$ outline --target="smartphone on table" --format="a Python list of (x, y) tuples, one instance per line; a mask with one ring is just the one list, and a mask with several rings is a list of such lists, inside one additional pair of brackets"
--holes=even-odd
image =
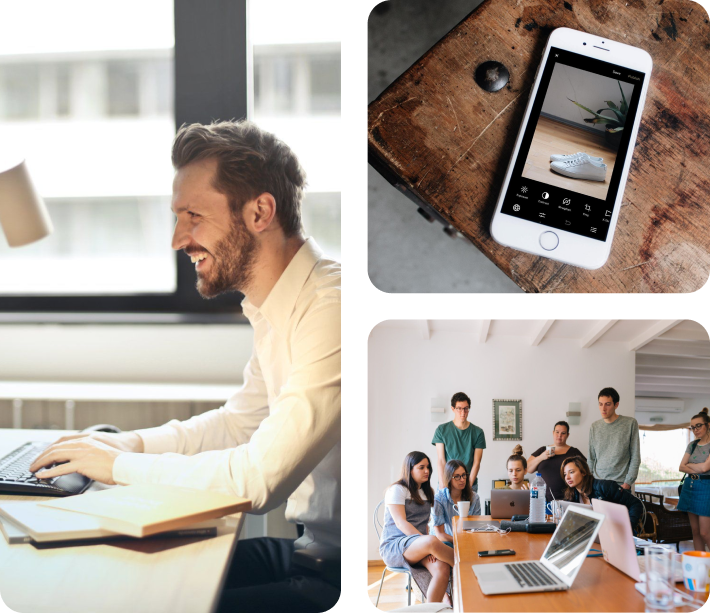
[(652, 60), (649, 54), (641, 49), (601, 37), (566, 28), (553, 30), (545, 47), (491, 223), (491, 234), (498, 243), (523, 251), (589, 269), (597, 269), (605, 263), (609, 255), (652, 69)]
[(479, 551), (478, 553), (479, 557), (491, 557), (498, 556), (515, 555), (516, 551), (509, 549), (503, 550), (495, 550)]

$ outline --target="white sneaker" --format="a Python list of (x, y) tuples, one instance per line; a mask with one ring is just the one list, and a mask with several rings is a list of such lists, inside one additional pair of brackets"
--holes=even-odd
[(559, 154), (554, 154), (550, 156), (550, 162), (559, 161), (565, 161), (573, 159), (580, 157), (586, 156), (593, 160), (598, 162), (602, 162), (604, 158), (591, 156), (583, 152), (579, 152), (574, 154), (569, 155)]
[(551, 170), (557, 173), (571, 178), (598, 181), (605, 181), (606, 177), (607, 165), (587, 156), (585, 157), (577, 157), (573, 159), (564, 161), (551, 162)]

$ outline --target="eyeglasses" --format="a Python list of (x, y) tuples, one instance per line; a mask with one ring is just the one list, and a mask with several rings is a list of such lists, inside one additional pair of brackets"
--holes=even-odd
[(463, 474), (465, 475), (453, 475), (452, 479), (456, 481), (465, 480), (468, 476), (468, 474)]
[(694, 430), (692, 431), (698, 430), (706, 426), (708, 424), (696, 424), (695, 426), (691, 425), (689, 428), (689, 430)]
[(458, 408), (458, 407), (453, 410), (463, 412), (468, 412), (470, 411), (470, 407), (462, 408)]

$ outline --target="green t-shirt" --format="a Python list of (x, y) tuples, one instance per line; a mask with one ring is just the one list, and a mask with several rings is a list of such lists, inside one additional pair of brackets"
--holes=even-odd
[[(485, 436), (483, 430), (471, 422), (466, 430), (461, 430), (455, 426), (454, 422), (451, 421), (438, 426), (433, 437), (432, 444), (443, 443), (445, 450), (445, 457), (447, 462), (453, 459), (461, 461), (466, 467), (467, 473), (471, 471), (474, 458), (474, 449), (486, 449)], [(477, 477), (474, 486), (478, 481)]]

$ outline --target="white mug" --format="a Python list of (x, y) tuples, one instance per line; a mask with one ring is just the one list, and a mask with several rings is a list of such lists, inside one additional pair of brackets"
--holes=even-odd
[(551, 455), (554, 455), (555, 446), (553, 445), (550, 445), (546, 446), (546, 452), (551, 452)]
[(459, 501), (459, 503), (453, 505), (454, 509), (458, 514), (459, 518), (464, 518), (468, 517), (470, 506), (471, 505), (470, 501)]

